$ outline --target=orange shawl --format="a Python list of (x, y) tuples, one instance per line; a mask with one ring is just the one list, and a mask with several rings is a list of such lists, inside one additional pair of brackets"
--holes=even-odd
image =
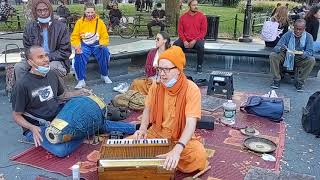
[(180, 137), (184, 129), (186, 122), (185, 110), (186, 102), (186, 93), (188, 86), (187, 79), (184, 73), (182, 71), (176, 83), (172, 88), (168, 88), (166, 87), (161, 83), (157, 84), (155, 96), (151, 97), (153, 98), (151, 102), (155, 102), (151, 105), (150, 121), (154, 126), (155, 124), (156, 130), (157, 130), (161, 131), (163, 119), (164, 101), (164, 96), (165, 90), (169, 90), (169, 95), (173, 96), (177, 96), (176, 105), (176, 112), (172, 130), (172, 139), (177, 141)]

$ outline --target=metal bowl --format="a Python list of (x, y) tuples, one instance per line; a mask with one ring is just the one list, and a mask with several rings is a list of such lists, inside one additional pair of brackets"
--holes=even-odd
[(250, 137), (246, 139), (245, 138), (243, 145), (250, 150), (255, 151), (253, 152), (264, 153), (269, 153), (274, 152), (277, 146), (274, 142), (268, 139), (259, 137)]

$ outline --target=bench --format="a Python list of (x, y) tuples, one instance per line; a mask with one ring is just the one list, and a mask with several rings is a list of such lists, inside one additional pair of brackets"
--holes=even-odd
[[(14, 30), (20, 30), (22, 29), (21, 24), (20, 16), (18, 12), (14, 12), (13, 14), (9, 15), (8, 19), (4, 21), (0, 21), (0, 23), (4, 23), (9, 29)], [(16, 29), (12, 29), (15, 27), (17, 27)], [(13, 25), (16, 24), (16, 26)]]
[(252, 33), (254, 33), (259, 32), (260, 34), (261, 29), (263, 26), (264, 23), (269, 17), (270, 19), (271, 15), (270, 13), (258, 13), (260, 14), (256, 13), (258, 14), (253, 14), (252, 19), (251, 27)]
[[(150, 21), (151, 23), (151, 14), (150, 14), (138, 13), (140, 14), (136, 14), (135, 19), (134, 25), (135, 25), (136, 32), (135, 36), (136, 38), (139, 31), (139, 28), (144, 27), (145, 27), (146, 31), (147, 29), (147, 25)], [(165, 31), (166, 29), (167, 33), (169, 33), (169, 29), (171, 26), (168, 20), (169, 18), (167, 15), (164, 24), (165, 22)]]

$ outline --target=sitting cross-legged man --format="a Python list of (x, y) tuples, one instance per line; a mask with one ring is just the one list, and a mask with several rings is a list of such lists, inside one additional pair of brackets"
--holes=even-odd
[(109, 37), (108, 33), (107, 28), (102, 19), (100, 19), (96, 13), (94, 4), (88, 1), (84, 6), (84, 16), (77, 20), (73, 31), (71, 35), (71, 44), (75, 51), (74, 66), (78, 82), (78, 83), (75, 87), (76, 89), (80, 89), (86, 86), (85, 80), (86, 76), (86, 66), (88, 62), (90, 56), (93, 55), (98, 62), (101, 76), (102, 80), (106, 83), (113, 83), (108, 76), (109, 67), (110, 55), (109, 49), (107, 47), (109, 43)]
[[(103, 102), (96, 97), (84, 97), (89, 94), (87, 91), (79, 90), (72, 92), (65, 92), (64, 87), (59, 80), (57, 74), (50, 70), (48, 55), (42, 47), (38, 46), (33, 46), (25, 52), (27, 60), (32, 69), (16, 82), (12, 95), (12, 99), (13, 118), (16, 123), (22, 127), (24, 135), (28, 141), (34, 141), (35, 146), (41, 146), (53, 154), (59, 157), (66, 156), (75, 150), (82, 142), (88, 130), (91, 134), (95, 133), (91, 128), (87, 129), (83, 127), (87, 126), (92, 127), (91, 124), (99, 127), (94, 130), (99, 130), (107, 132), (114, 131), (119, 131), (132, 135), (135, 131), (135, 125), (129, 123), (108, 121), (104, 119), (105, 107)], [(53, 124), (56, 124), (57, 129), (63, 131), (64, 128), (68, 128), (72, 135), (78, 134), (78, 138), (67, 136), (63, 138), (66, 142), (55, 144), (51, 143), (45, 134), (46, 129)], [(67, 127), (73, 123), (64, 121), (62, 117), (55, 118), (59, 115), (62, 116), (63, 114), (78, 117), (73, 121), (74, 125), (74, 129)], [(75, 96), (65, 104), (61, 103), (60, 99)], [(80, 122), (88, 119), (91, 122)], [(72, 105), (67, 105), (71, 102), (76, 103)], [(87, 108), (82, 106), (88, 106)]]
[(155, 26), (159, 26), (161, 27), (160, 31), (164, 31), (165, 26), (165, 22), (164, 22), (166, 18), (165, 12), (162, 8), (162, 4), (160, 2), (156, 4), (156, 9), (152, 11), (151, 18), (152, 18), (151, 22), (148, 23), (147, 26), (149, 34), (149, 38), (153, 38), (152, 27)]
[[(191, 81), (187, 79), (183, 71), (186, 63), (185, 55), (180, 47), (176, 46), (172, 46), (161, 54), (158, 61), (157, 72), (160, 77), (158, 81), (153, 83), (145, 100), (145, 108), (142, 115), (141, 127), (135, 133), (133, 137), (138, 139), (149, 138), (167, 138), (173, 140), (175, 145), (171, 151), (166, 154), (160, 155), (157, 157), (165, 158), (164, 168), (171, 170), (176, 168), (180, 171), (186, 173), (190, 173), (197, 170), (204, 170), (208, 164), (206, 151), (203, 145), (200, 141), (200, 138), (195, 136), (196, 123), (201, 117), (201, 95), (199, 87)], [(148, 129), (149, 122), (153, 125)]]
[(283, 35), (275, 47), (270, 55), (270, 62), (271, 72), (273, 76), (273, 83), (271, 84), (271, 88), (277, 89), (280, 85), (282, 66), (288, 70), (292, 71), (295, 67), (298, 68), (299, 73), (295, 83), (296, 90), (302, 93), (305, 80), (307, 79), (315, 64), (315, 59), (313, 56), (313, 40), (312, 35), (305, 31), (306, 27), (306, 22), (302, 19), (297, 19), (294, 24), (294, 30), (288, 32)]

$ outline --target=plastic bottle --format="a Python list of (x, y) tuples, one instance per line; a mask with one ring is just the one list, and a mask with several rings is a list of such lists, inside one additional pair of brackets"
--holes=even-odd
[(226, 124), (233, 125), (231, 124), (235, 124), (236, 112), (236, 105), (232, 100), (228, 100), (228, 102), (224, 103), (223, 104), (224, 111), (224, 115), (222, 119), (222, 122)]
[(73, 180), (80, 180), (80, 166), (77, 164), (76, 164), (72, 166), (72, 172)]

